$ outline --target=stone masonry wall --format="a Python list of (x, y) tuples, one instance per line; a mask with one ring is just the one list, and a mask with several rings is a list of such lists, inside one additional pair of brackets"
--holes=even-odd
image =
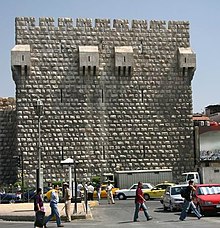
[[(112, 172), (117, 169), (125, 170), (134, 169), (149, 169), (172, 168), (176, 179), (184, 171), (191, 171), (194, 165), (193, 146), (192, 101), (191, 80), (178, 69), (177, 53), (178, 47), (190, 47), (189, 36), (189, 22), (183, 21), (157, 21), (133, 20), (131, 24), (126, 20), (114, 20), (113, 24), (109, 19), (96, 19), (94, 25), (91, 19), (76, 19), (75, 24), (72, 18), (59, 18), (57, 26), (54, 18), (40, 18), (38, 23), (35, 18), (19, 17), (16, 21), (16, 45), (30, 44), (31, 50), (31, 64), (29, 74), (16, 79), (17, 125), (18, 153), (24, 155), (24, 163), (25, 181), (35, 185), (37, 159), (38, 121), (34, 106), (38, 97), (44, 102), (44, 113), (42, 121), (42, 155), (45, 181), (60, 180), (67, 179), (68, 170), (60, 165), (61, 160), (71, 157), (79, 162), (77, 170), (80, 179), (86, 179), (104, 172)], [(99, 67), (97, 75), (81, 75), (79, 68), (79, 46), (85, 45), (98, 46), (99, 54)], [(132, 46), (133, 50), (134, 64), (132, 74), (128, 76), (119, 76), (115, 74), (114, 55), (114, 48), (118, 46)]]
[(17, 172), (18, 166), (17, 168), (16, 151), (16, 132), (15, 103), (16, 103), (14, 98), (0, 98), (0, 184), (8, 184), (13, 183), (16, 181), (17, 177)]

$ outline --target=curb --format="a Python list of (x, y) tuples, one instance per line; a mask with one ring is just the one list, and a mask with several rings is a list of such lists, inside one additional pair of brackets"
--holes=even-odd
[[(21, 216), (5, 215), (1, 215), (0, 218), (1, 220), (10, 221), (33, 221), (35, 220), (35, 216)], [(81, 219), (90, 219), (92, 218), (92, 214), (90, 213), (86, 214), (74, 214), (71, 216), (72, 220)], [(65, 221), (66, 217), (65, 216), (61, 216), (61, 220), (64, 221)]]
[[(7, 211), (5, 215), (3, 214), (0, 215), (0, 220), (11, 221), (32, 221), (32, 223), (35, 219), (35, 216), (31, 215), (27, 216), (28, 215), (16, 215), (8, 214)], [(83, 209), (84, 210), (78, 213), (74, 214), (71, 215), (72, 220), (81, 219), (92, 219), (93, 217), (91, 211), (90, 205), (88, 205), (87, 212), (86, 214), (86, 212), (85, 203), (82, 203)], [(66, 220), (66, 216), (62, 215), (61, 216), (61, 220), (64, 221)]]

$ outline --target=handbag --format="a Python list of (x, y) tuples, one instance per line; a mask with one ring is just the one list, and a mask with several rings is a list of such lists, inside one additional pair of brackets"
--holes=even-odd
[(44, 226), (44, 222), (45, 212), (44, 212), (40, 210), (36, 212), (36, 219), (34, 225), (38, 227), (43, 227)]

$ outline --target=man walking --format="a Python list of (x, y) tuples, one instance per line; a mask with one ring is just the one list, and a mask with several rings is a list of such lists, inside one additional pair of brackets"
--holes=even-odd
[(87, 188), (88, 194), (88, 200), (91, 201), (89, 200), (93, 201), (94, 188), (92, 184), (90, 182)]
[(52, 190), (50, 204), (51, 209), (51, 213), (48, 217), (45, 222), (44, 227), (47, 228), (47, 225), (46, 225), (51, 219), (55, 214), (56, 219), (57, 227), (64, 227), (61, 223), (60, 215), (59, 214), (58, 209), (57, 205), (58, 207), (59, 197), (59, 188), (58, 184), (55, 188), (55, 189)]
[(112, 190), (114, 186), (110, 183), (110, 182), (109, 180), (106, 188), (107, 194), (108, 205), (109, 204), (111, 204), (109, 203), (115, 204), (113, 196)]
[(64, 195), (65, 211), (67, 219), (67, 222), (71, 222), (71, 192), (69, 188), (68, 183), (65, 182), (63, 185), (64, 187)]
[(188, 185), (185, 191), (184, 198), (185, 198), (183, 207), (179, 220), (183, 221), (185, 219), (190, 208), (192, 208), (192, 209), (194, 213), (197, 217), (199, 220), (202, 216), (198, 211), (196, 208), (196, 207), (192, 200), (192, 192), (196, 190), (195, 189), (193, 185), (193, 181), (191, 179), (188, 183)]
[(138, 214), (141, 208), (144, 212), (145, 216), (147, 219), (147, 221), (152, 220), (152, 218), (149, 214), (146, 206), (144, 203), (146, 201), (143, 196), (142, 186), (142, 182), (138, 182), (137, 191), (136, 189), (135, 205), (135, 210), (134, 217), (133, 221), (136, 222), (138, 222)]

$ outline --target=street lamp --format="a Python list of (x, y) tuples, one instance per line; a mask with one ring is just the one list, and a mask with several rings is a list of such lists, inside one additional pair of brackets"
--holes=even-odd
[(77, 178), (76, 173), (76, 166), (78, 165), (78, 161), (75, 161), (74, 159), (74, 174), (75, 188), (75, 192), (74, 205), (75, 205), (74, 208), (74, 213), (77, 213), (77, 181), (76, 176)]
[(24, 201), (24, 162), (23, 153), (22, 151), (21, 155), (17, 156), (13, 156), (13, 159), (16, 159), (17, 164), (18, 168), (21, 168), (21, 185), (22, 199), (23, 203)]
[(66, 159), (62, 161), (61, 160), (61, 165), (68, 165), (69, 167), (69, 187), (71, 194), (71, 198), (72, 196), (72, 172), (71, 165), (75, 164), (74, 163), (73, 159), (72, 158), (68, 158)]
[(38, 116), (38, 160), (37, 177), (37, 189), (39, 188), (43, 189), (43, 171), (41, 165), (41, 120), (43, 112), (43, 102), (39, 99), (41, 98), (38, 98), (36, 104), (36, 112)]
[(72, 172), (71, 165), (74, 165), (74, 180), (75, 184), (74, 191), (74, 213), (77, 213), (77, 187), (76, 172), (76, 167), (78, 163), (78, 161), (76, 161), (71, 158), (68, 158), (66, 159), (62, 161), (61, 160), (61, 165), (68, 165), (69, 167), (69, 186), (71, 194), (73, 195), (72, 188), (73, 190), (72, 185)]

